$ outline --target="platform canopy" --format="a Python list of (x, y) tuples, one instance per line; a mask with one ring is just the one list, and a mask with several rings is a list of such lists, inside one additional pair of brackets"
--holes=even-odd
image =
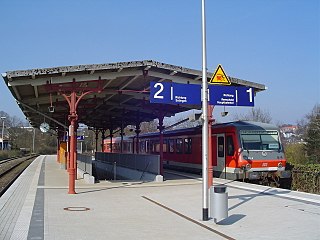
[[(202, 78), (202, 72), (198, 70), (162, 63), (150, 60), (143, 61), (121, 62), (114, 63), (68, 66), (26, 70), (8, 71), (2, 75), (9, 89), (32, 126), (37, 127), (45, 121), (54, 130), (58, 127), (68, 127), (69, 106), (62, 94), (68, 95), (72, 90), (76, 90), (79, 95), (86, 91), (93, 91), (80, 101), (77, 109), (78, 121), (96, 129), (115, 129), (121, 126), (134, 125), (140, 122), (153, 120), (161, 115), (168, 116), (191, 109), (198, 109), (202, 106), (186, 105), (150, 104), (149, 99), (150, 81), (163, 82), (173, 82), (189, 84), (201, 84)], [(233, 85), (253, 87), (257, 93), (266, 89), (264, 85), (232, 77), (229, 77)], [(208, 73), (208, 82), (212, 74)]]

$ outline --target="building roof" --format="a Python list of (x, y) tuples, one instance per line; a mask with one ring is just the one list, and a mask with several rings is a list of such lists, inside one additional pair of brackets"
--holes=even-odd
[[(69, 107), (61, 93), (68, 94), (71, 88), (76, 87), (80, 94), (82, 90), (95, 89), (100, 88), (99, 92), (96, 92), (86, 95), (79, 103), (77, 112), (79, 117), (78, 121), (94, 128), (104, 129), (120, 127), (122, 124), (127, 125), (133, 125), (139, 122), (152, 120), (158, 117), (160, 112), (166, 116), (171, 116), (178, 112), (185, 111), (191, 109), (199, 109), (200, 106), (190, 105), (175, 105), (153, 104), (149, 103), (149, 87), (151, 81), (166, 82), (173, 82), (189, 84), (201, 84), (202, 80), (202, 72), (198, 70), (158, 62), (151, 60), (137, 61), (85, 65), (67, 66), (48, 68), (24, 70), (10, 71), (2, 74), (3, 78), (12, 94), (19, 104), (19, 106), (25, 115), (29, 120), (32, 126), (39, 127), (40, 124), (45, 121), (54, 129), (59, 126), (67, 127), (68, 123)], [(232, 77), (229, 77), (232, 85), (236, 85), (252, 87), (258, 92), (267, 89), (264, 85)], [(54, 106), (54, 112), (49, 112), (47, 108), (51, 106)], [(208, 81), (212, 74), (208, 73)]]

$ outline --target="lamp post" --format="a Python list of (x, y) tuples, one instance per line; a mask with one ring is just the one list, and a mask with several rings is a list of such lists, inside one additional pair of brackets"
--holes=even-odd
[(35, 134), (35, 129), (33, 126), (33, 136), (32, 149), (32, 153), (35, 153), (35, 136), (36, 132)]
[(202, 0), (202, 113), (203, 117), (202, 132), (202, 164), (203, 198), (203, 221), (209, 221), (208, 212), (208, 200), (209, 196), (208, 187), (208, 125), (209, 127), (208, 120), (208, 100), (207, 79), (206, 46), (206, 29), (205, 6), (205, 0)]
[(1, 117), (2, 123), (2, 152), (4, 149), (4, 120), (7, 118), (3, 116)]

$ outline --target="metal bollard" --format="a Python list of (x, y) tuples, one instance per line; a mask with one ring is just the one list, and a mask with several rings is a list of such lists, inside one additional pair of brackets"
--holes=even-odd
[(210, 189), (211, 196), (210, 197), (210, 217), (213, 218), (215, 223), (219, 222), (224, 219), (228, 217), (228, 193), (226, 192), (226, 188), (228, 188), (224, 185), (219, 185), (215, 186), (212, 186)]

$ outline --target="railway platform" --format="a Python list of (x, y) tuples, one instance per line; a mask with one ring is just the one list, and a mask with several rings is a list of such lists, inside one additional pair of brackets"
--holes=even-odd
[(102, 181), (96, 184), (88, 184), (80, 178), (76, 182), (76, 194), (68, 195), (68, 176), (66, 171), (61, 169), (56, 160), (56, 156), (49, 155), (38, 157), (20, 176), (0, 199), (0, 239), (103, 239), (206, 239), (320, 239), (320, 196), (316, 195), (219, 179), (214, 179), (214, 184), (226, 184), (229, 197), (229, 217), (215, 225), (214, 220), (202, 221), (202, 185), (201, 180), (195, 176), (166, 172), (164, 182), (158, 182)]

